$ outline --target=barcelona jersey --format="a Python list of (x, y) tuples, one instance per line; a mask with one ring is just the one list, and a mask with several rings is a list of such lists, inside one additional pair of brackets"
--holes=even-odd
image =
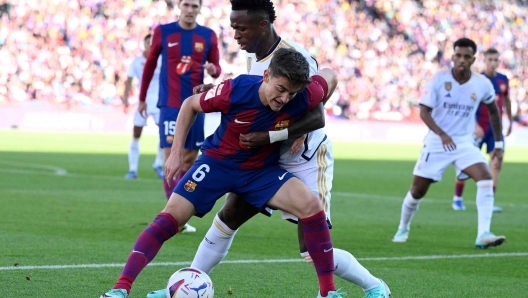
[[(495, 90), (496, 97), (496, 101), (499, 109), (500, 116), (502, 116), (503, 107), (505, 98), (509, 93), (509, 82), (507, 77), (503, 74), (497, 73), (495, 77), (490, 77), (483, 73), (491, 82)], [(485, 133), (491, 131), (491, 127), (489, 115), (487, 108), (481, 104), (478, 109), (476, 115), (478, 124), (481, 126)]]

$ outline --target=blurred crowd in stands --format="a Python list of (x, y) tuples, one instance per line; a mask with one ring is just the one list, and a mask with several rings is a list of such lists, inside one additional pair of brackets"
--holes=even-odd
[[(439, 69), (449, 67), (453, 41), (464, 36), (474, 39), (479, 46), (479, 52), (493, 46), (501, 52), (501, 64), (499, 71), (505, 73), (510, 80), (513, 114), (528, 124), (528, 83), (528, 6), (527, 1), (411, 0), (274, 0), (278, 17), (274, 27), (283, 38), (303, 44), (319, 62), (320, 67), (328, 66), (338, 70), (340, 77), (339, 86), (327, 107), (327, 113), (352, 119), (400, 120), (416, 117), (416, 106), (426, 81)], [(121, 106), (127, 67), (133, 58), (141, 54), (142, 38), (158, 24), (176, 21), (179, 13), (176, 0), (0, 0), (0, 103), (25, 101), (46, 102), (71, 108), (77, 106)], [(204, 0), (198, 22), (215, 30), (221, 43), (223, 79), (245, 72), (245, 60), (232, 36), (229, 20), (230, 9), (229, 0)], [(479, 71), (484, 69), (480, 53), (474, 68)]]

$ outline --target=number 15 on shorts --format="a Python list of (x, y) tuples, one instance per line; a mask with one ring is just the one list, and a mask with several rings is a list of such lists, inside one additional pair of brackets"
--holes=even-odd
[(174, 136), (175, 132), (175, 121), (165, 121), (163, 122), (164, 128), (164, 132), (165, 136)]

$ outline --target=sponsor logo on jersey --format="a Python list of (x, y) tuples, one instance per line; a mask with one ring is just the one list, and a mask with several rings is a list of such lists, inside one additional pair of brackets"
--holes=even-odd
[(193, 192), (195, 189), (197, 185), (196, 183), (190, 180), (189, 180), (185, 183), (184, 188), (187, 192)]
[(174, 139), (174, 136), (169, 136), (171, 135), (167, 136), (166, 137), (166, 142), (170, 144), (172, 144)]
[(247, 73), (249, 74), (251, 69), (252, 59), (253, 58), (249, 57), (247, 59)]
[(446, 90), (449, 91), (452, 89), (452, 83), (450, 82), (445, 82), (444, 85)]
[(202, 52), (204, 49), (204, 44), (201, 42), (196, 42), (194, 46), (195, 51), (200, 52)]
[(222, 83), (218, 85), (213, 87), (213, 88), (208, 91), (204, 99), (204, 101), (205, 101), (215, 96), (219, 96), (221, 94), (224, 83)]
[(289, 124), (289, 120), (281, 120), (283, 121), (279, 121), (275, 126), (275, 130), (282, 130), (286, 128), (288, 128)]
[(477, 99), (477, 97), (475, 93), (472, 93), (471, 98), (472, 101), (476, 101)]
[(191, 69), (191, 67), (193, 63), (193, 61), (190, 56), (182, 56), (181, 59), (176, 68), (176, 72), (180, 75), (182, 75)]

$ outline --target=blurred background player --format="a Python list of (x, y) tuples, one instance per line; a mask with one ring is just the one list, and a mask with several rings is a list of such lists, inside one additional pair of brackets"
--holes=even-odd
[[(129, 171), (125, 176), (126, 179), (134, 179), (138, 177), (138, 167), (140, 152), (140, 146), (139, 141), (144, 126), (147, 126), (147, 118), (143, 117), (136, 108), (133, 120), (133, 138), (131, 142), (128, 155), (129, 165)], [(148, 34), (144, 39), (144, 50), (142, 55), (135, 58), (130, 65), (127, 71), (127, 78), (125, 82), (125, 90), (122, 98), (126, 113), (129, 105), (128, 98), (132, 88), (132, 82), (134, 77), (141, 82), (145, 62), (149, 52), (152, 34)], [(151, 116), (157, 126), (159, 123), (159, 110), (157, 106), (159, 87), (160, 60), (158, 63), (152, 79), (149, 85), (146, 97), (147, 107), (147, 116)], [(159, 178), (163, 180), (163, 158), (164, 154), (163, 149), (158, 146), (157, 154), (153, 166)]]
[[(503, 109), (505, 109), (508, 119), (508, 127), (506, 131), (506, 136), (510, 135), (512, 129), (513, 119), (511, 107), (511, 102), (509, 94), (509, 81), (506, 75), (496, 71), (499, 65), (499, 52), (494, 48), (490, 48), (484, 52), (485, 70), (482, 74), (488, 78), (493, 85), (495, 92), (500, 115), (502, 120)], [(475, 142), (478, 148), (482, 149), (483, 145), (486, 144), (486, 151), (490, 156), (490, 169), (493, 179), (493, 192), (495, 193), (497, 186), (502, 165), (502, 161), (495, 158), (491, 159), (491, 154), (495, 148), (495, 144), (488, 110), (481, 104), (478, 109), (476, 115)], [(465, 210), (465, 206), (463, 203), (463, 192), (465, 184), (463, 180), (457, 180), (455, 186), (455, 194), (453, 200), (452, 206), (454, 210)], [(502, 212), (502, 208), (498, 206), (493, 206), (493, 212)], [(504, 142), (504, 134), (502, 138)]]
[[(216, 79), (221, 74), (221, 68), (219, 64), (219, 51), (216, 33), (212, 30), (196, 23), (196, 19), (201, 7), (201, 0), (180, 0), (178, 5), (181, 13), (178, 21), (156, 27), (153, 34), (151, 48), (145, 65), (141, 87), (138, 110), (143, 116), (147, 109), (146, 92), (155, 70), (158, 58), (161, 54), (162, 60), (160, 79), (160, 91), (157, 105), (160, 109), (159, 131), (160, 135), (160, 145), (164, 150), (164, 160), (168, 159), (173, 141), (176, 121), (181, 105), (186, 98), (191, 96), (193, 87), (203, 84), (204, 71)], [(204, 115), (199, 113), (187, 137), (184, 153), (184, 164), (181, 175), (182, 177), (195, 161), (198, 155), (198, 150), (204, 142)], [(168, 200), (173, 190), (163, 178), (164, 191)], [(196, 231), (194, 227), (187, 225), (185, 229), (186, 232)], [(172, 185), (177, 185), (177, 181)]]
[[(276, 131), (265, 131), (242, 135), (240, 140), (243, 145), (253, 148), (275, 142), (285, 140), (281, 147), (280, 166), (297, 176), (320, 200), (330, 226), (330, 204), (333, 175), (333, 164), (332, 145), (322, 128), (325, 121), (322, 103), (293, 124), (284, 121)], [(282, 48), (293, 48), (302, 54), (310, 65), (310, 75), (314, 75), (318, 68), (316, 60), (300, 45), (281, 38), (274, 29), (273, 24), (276, 18), (276, 14), (273, 3), (269, 0), (231, 0), (232, 10), (230, 18), (231, 26), (234, 30), (234, 37), (241, 49), (246, 51), (247, 74), (262, 76), (269, 65), (275, 52)], [(226, 199), (224, 206), (218, 213), (200, 246), (191, 265), (209, 274), (213, 268), (226, 256), (239, 227), (259, 212), (240, 196), (230, 193)], [(362, 288), (368, 297), (387, 297), (391, 292), (383, 281), (375, 277), (348, 252), (334, 247), (333, 251), (335, 266), (334, 274)], [(302, 223), (298, 223), (298, 233), (301, 257), (313, 265), (312, 259), (305, 244)], [(148, 293), (148, 298), (165, 298), (165, 289)], [(301, 147), (291, 151), (295, 138), (306, 133), (309, 135), (295, 141)], [(283, 212), (283, 218), (297, 223), (298, 219), (290, 214)], [(210, 86), (201, 88), (197, 91), (203, 91)]]
[(505, 240), (505, 236), (497, 236), (490, 232), (494, 198), (493, 189), (493, 181), (486, 161), (478, 148), (474, 146), (473, 133), (475, 129), (475, 114), (481, 103), (485, 104), (489, 112), (492, 129), (495, 142), (495, 149), (491, 152), (492, 159), (502, 160), (503, 150), (501, 127), (501, 121), (497, 105), (495, 101), (495, 92), (491, 83), (483, 76), (471, 70), (471, 66), (474, 62), (477, 46), (471, 39), (461, 38), (454, 43), (453, 68), (443, 70), (434, 75), (427, 85), (420, 102), (420, 116), (428, 127), (429, 131), (424, 140), (425, 145), (422, 150), (413, 172), (413, 183), (402, 204), (401, 218), (397, 233), (393, 238), (393, 242), (406, 242), (409, 235), (411, 220), (418, 208), (421, 200), (426, 194), (431, 184), (440, 180), (446, 168), (451, 164), (455, 165), (458, 176), (463, 172), (476, 181), (477, 187), (476, 202), (478, 214), (478, 230), (475, 244), (477, 248), (485, 249), (491, 246), (501, 245)]

